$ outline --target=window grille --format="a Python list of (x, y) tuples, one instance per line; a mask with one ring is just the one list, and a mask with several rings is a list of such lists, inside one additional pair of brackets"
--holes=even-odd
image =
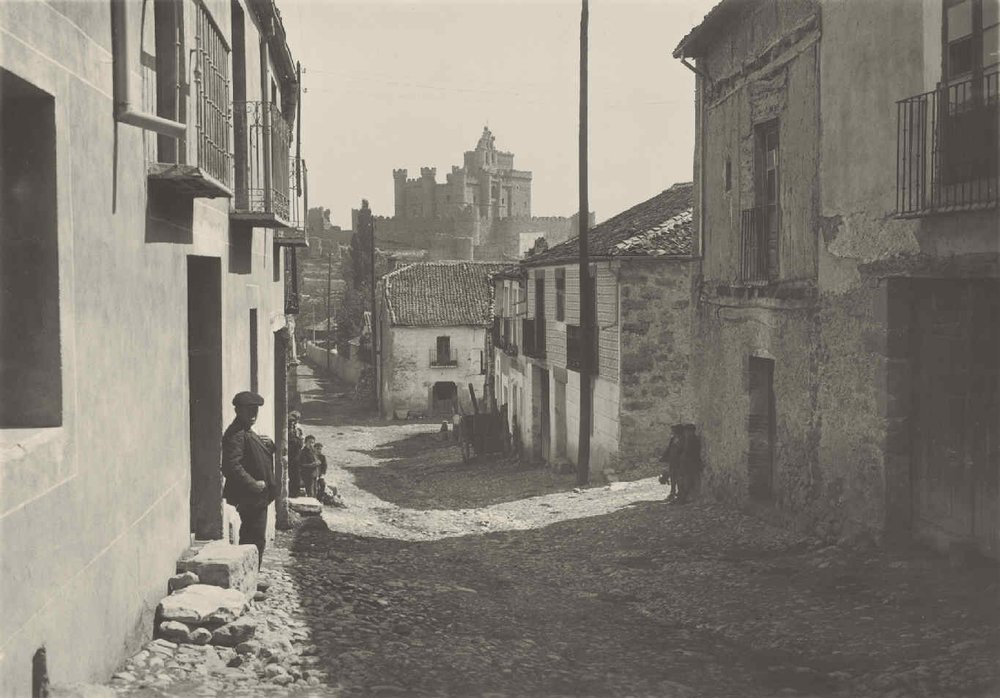
[(197, 3), (196, 46), (197, 61), (195, 71), (197, 102), (196, 106), (197, 156), (198, 163), (207, 173), (227, 187), (231, 185), (231, 160), (229, 135), (230, 127), (230, 114), (229, 47), (217, 25), (203, 4)]

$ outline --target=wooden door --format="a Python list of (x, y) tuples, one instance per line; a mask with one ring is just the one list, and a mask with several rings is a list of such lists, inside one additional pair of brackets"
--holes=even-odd
[(748, 432), (749, 439), (748, 470), (749, 492), (751, 498), (767, 500), (771, 498), (773, 493), (773, 460), (775, 428), (775, 418), (773, 385), (774, 361), (769, 359), (749, 357), (749, 399)]
[(930, 280), (914, 282), (913, 308), (912, 415), (913, 422), (912, 490), (915, 533), (937, 541), (963, 540), (975, 543), (982, 551), (995, 557), (1000, 549), (998, 507), (998, 437), (1000, 417), (998, 382), (1000, 355), (1000, 281)]

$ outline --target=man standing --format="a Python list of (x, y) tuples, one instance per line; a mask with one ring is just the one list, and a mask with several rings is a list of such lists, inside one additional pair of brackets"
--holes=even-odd
[(237, 394), (233, 399), (236, 417), (226, 430), (222, 439), (222, 470), (225, 477), (224, 496), (229, 503), (235, 506), (241, 518), (240, 539), (241, 544), (253, 543), (257, 547), (260, 566), (265, 545), (268, 506), (276, 497), (273, 471), (274, 459), (274, 444), (271, 439), (253, 432), (252, 427), (256, 420), (259, 408), (265, 402), (258, 393), (246, 391)]
[(289, 497), (296, 497), (300, 495), (300, 483), (299, 462), (301, 450), (303, 446), (303, 434), (298, 425), (301, 414), (297, 411), (291, 411), (288, 417), (288, 434), (287, 438), (288, 448), (288, 465)]

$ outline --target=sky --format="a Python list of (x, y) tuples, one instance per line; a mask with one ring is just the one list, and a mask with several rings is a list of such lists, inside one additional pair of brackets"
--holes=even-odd
[[(387, 0), (279, 0), (292, 54), (303, 66), (302, 148), (309, 167), (309, 204), (331, 209), (333, 224), (350, 228), (350, 210), (368, 198), (375, 215), (393, 215), (393, 168), (407, 168), (410, 177), (419, 176), (420, 167), (436, 167), (438, 182), (474, 148), (486, 124), (492, 130), (497, 149), (515, 153), (514, 168), (532, 171), (532, 215), (565, 217), (578, 211), (578, 117), (580, 2), (565, 0), (453, 0), (446, 2)], [(691, 180), (694, 142), (694, 75), (670, 55), (681, 38), (705, 16), (716, 0), (590, 0), (589, 198), (599, 222), (677, 183)]]

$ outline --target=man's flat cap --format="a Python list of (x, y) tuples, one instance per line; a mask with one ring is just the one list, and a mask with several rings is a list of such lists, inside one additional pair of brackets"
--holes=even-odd
[(232, 402), (234, 406), (262, 406), (264, 403), (264, 398), (255, 392), (247, 391), (242, 391), (235, 395)]

